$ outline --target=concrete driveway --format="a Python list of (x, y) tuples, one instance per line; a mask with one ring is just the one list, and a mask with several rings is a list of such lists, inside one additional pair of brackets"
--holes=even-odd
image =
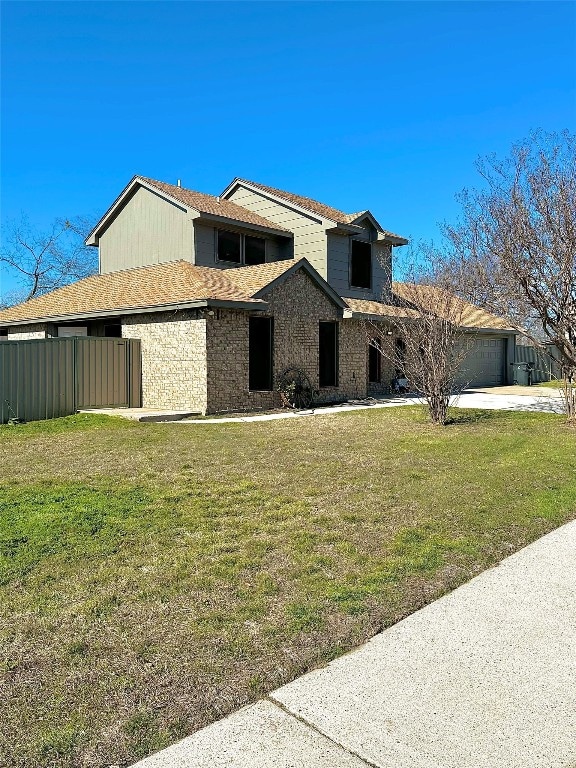
[(382, 633), (357, 650), (271, 693), (268, 699), (249, 706), (137, 764), (138, 768), (377, 768), (574, 768), (576, 761), (576, 521), (563, 526)]
[(553, 390), (540, 389), (529, 387), (500, 387), (492, 389), (467, 390), (451, 403), (454, 407), (536, 412), (549, 413), (563, 413), (562, 399), (557, 391)]

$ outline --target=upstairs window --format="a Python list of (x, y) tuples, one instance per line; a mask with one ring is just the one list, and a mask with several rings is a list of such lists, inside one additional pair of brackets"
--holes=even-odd
[(8, 333), (7, 329), (1, 328), (0, 329), (0, 341), (7, 340), (8, 340)]
[(218, 230), (217, 235), (217, 256), (218, 260), (236, 263), (241, 263), (241, 234), (223, 230)]
[(260, 264), (265, 263), (265, 240), (262, 238), (245, 235), (244, 240), (244, 264), (249, 265)]
[(252, 265), (265, 263), (266, 259), (266, 243), (264, 238), (246, 235), (226, 230), (217, 230), (217, 260), (238, 264)]
[(372, 259), (372, 254), (371, 243), (358, 240), (352, 240), (350, 262), (350, 286), (358, 288), (367, 289), (371, 289)]
[(338, 322), (319, 322), (319, 383), (320, 387), (338, 386)]

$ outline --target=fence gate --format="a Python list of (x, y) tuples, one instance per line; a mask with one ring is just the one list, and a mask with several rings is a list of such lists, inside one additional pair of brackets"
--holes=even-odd
[(0, 423), (6, 423), (11, 417), (28, 421), (53, 418), (75, 413), (79, 408), (96, 407), (139, 407), (141, 403), (141, 353), (139, 340), (91, 337), (66, 338), (0, 342)]

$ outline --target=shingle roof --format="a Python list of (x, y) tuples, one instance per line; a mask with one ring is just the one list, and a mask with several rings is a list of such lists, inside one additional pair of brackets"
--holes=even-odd
[[(436, 286), (417, 285), (420, 301), (428, 292), (431, 301), (435, 301), (437, 306), (439, 304), (434, 295), (439, 293), (448, 296), (452, 306), (456, 307), (463, 327), (492, 329), (497, 330), (512, 330), (505, 320), (490, 313), (456, 296), (451, 295)], [(401, 300), (410, 302), (410, 296), (414, 289), (413, 285), (400, 282), (392, 282), (392, 293)]]
[(324, 218), (330, 219), (338, 223), (349, 223), (347, 214), (336, 208), (329, 206), (310, 198), (244, 179), (237, 179), (236, 181), (243, 182), (263, 190), (294, 204), (306, 209)]
[[(274, 195), (320, 216), (342, 224), (350, 224), (361, 216), (370, 212), (366, 210), (356, 213), (348, 214), (340, 210), (308, 197), (289, 192), (248, 180), (237, 178), (234, 182), (244, 183)], [(378, 224), (379, 231), (386, 235), (403, 240), (401, 236), (384, 229)]]
[(283, 231), (290, 233), (287, 229), (235, 203), (224, 198), (220, 198), (207, 194), (194, 191), (181, 187), (141, 176), (136, 176), (136, 180), (141, 180), (190, 207), (200, 212), (224, 217), (245, 223)]
[[(237, 276), (233, 281), (229, 275), (237, 270), (223, 270), (193, 265), (181, 260), (166, 263), (92, 276), (0, 312), (0, 324), (5, 323), (72, 315), (93, 314), (99, 312), (124, 311), (208, 299), (260, 303), (257, 299), (251, 298), (249, 291), (256, 280), (253, 275)], [(277, 273), (288, 270), (295, 262), (278, 262)], [(272, 270), (265, 270), (261, 281), (266, 285), (267, 276)], [(277, 265), (269, 264), (262, 267), (272, 267)]]
[(269, 284), (295, 265), (298, 260), (291, 259), (257, 265), (246, 266), (227, 270), (227, 277), (242, 291), (247, 295), (252, 297)]
[(417, 313), (413, 310), (406, 309), (398, 306), (385, 304), (377, 301), (357, 299), (346, 297), (345, 300), (352, 312), (361, 314), (388, 317), (398, 317), (407, 318), (411, 316), (417, 317)]
[[(506, 321), (456, 297), (451, 297), (448, 301), (450, 306), (454, 306), (453, 301), (457, 302), (458, 324), (464, 328), (499, 330), (512, 331)], [(375, 301), (346, 298), (345, 300), (353, 313), (395, 318), (417, 318), (419, 313), (408, 306), (390, 305)], [(414, 286), (408, 286), (402, 283), (392, 283), (393, 294), (399, 299), (409, 302)], [(428, 292), (433, 293), (437, 288), (420, 285), (416, 287), (420, 299)]]

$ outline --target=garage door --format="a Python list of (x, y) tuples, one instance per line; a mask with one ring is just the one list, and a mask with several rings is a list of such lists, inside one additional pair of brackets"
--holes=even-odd
[(477, 387), (496, 386), (505, 384), (506, 344), (506, 338), (477, 337), (468, 341), (469, 352), (461, 368), (459, 383)]

